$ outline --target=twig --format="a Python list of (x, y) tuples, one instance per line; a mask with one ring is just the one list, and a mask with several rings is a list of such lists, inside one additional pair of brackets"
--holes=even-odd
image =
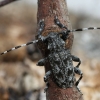
[[(58, 26), (54, 24), (54, 17), (57, 16), (58, 16), (59, 20), (60, 18), (61, 23), (62, 23), (68, 27), (68, 29), (71, 29), (69, 21), (67, 6), (65, 0), (38, 0), (38, 14), (37, 21), (39, 24), (39, 20), (44, 19), (45, 21), (45, 28), (42, 34), (44, 36), (48, 35), (48, 33), (52, 31), (53, 33), (53, 31), (56, 32), (60, 31), (61, 30), (57, 27)], [(83, 100), (82, 94), (80, 93), (76, 87), (77, 86), (74, 86), (71, 88), (64, 89), (60, 88), (53, 82), (51, 78), (49, 80), (50, 85), (46, 93), (46, 99), (49, 100)], [(70, 35), (66, 42), (66, 47), (69, 49), (71, 49), (73, 41), (73, 35), (71, 32)], [(43, 44), (39, 43), (38, 45), (44, 57), (46, 57), (48, 55), (48, 51), (46, 49)], [(51, 69), (50, 65), (47, 63), (46, 62), (45, 69), (46, 72)]]
[(6, 5), (15, 1), (19, 1), (17, 0), (4, 0), (0, 2), (0, 7), (2, 7)]

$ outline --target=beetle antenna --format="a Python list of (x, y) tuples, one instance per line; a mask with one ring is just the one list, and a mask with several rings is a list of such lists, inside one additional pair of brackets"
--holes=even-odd
[(100, 29), (100, 27), (91, 27), (87, 28), (83, 28), (77, 29), (68, 30), (68, 32), (73, 32), (80, 31), (91, 30)]
[(33, 40), (35, 41), (28, 42), (28, 43), (17, 46), (10, 49), (1, 53), (0, 54), (1, 55), (5, 54), (9, 52), (20, 48), (28, 45), (33, 44), (39, 41), (37, 40)]

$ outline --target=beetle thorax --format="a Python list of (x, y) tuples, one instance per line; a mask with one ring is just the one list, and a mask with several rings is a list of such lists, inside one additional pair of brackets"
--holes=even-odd
[(51, 32), (53, 33), (50, 33), (47, 40), (48, 42), (48, 49), (51, 51), (59, 51), (63, 48), (65, 48), (65, 43), (63, 39), (58, 35), (60, 34), (55, 33)]

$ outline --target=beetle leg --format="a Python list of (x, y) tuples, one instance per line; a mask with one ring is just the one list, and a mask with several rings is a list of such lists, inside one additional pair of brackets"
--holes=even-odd
[(75, 67), (79, 68), (79, 67), (81, 63), (81, 62), (80, 58), (76, 57), (77, 56), (72, 55), (72, 60), (76, 62), (79, 62), (77, 66)]
[(59, 34), (63, 35), (60, 37), (64, 40), (66, 40), (68, 38), (69, 34), (69, 32), (70, 32), (66, 26), (61, 23), (57, 16), (56, 15), (54, 21), (56, 25), (57, 25), (61, 28), (65, 28), (67, 30), (62, 30), (64, 31), (57, 33)]
[(75, 83), (77, 87), (79, 83), (83, 76), (83, 74), (79, 68), (80, 64), (81, 64), (81, 60), (77, 57), (72, 55), (72, 60), (76, 62), (79, 62), (75, 68), (74, 66), (74, 72), (79, 75), (81, 75), (79, 79), (79, 80)]
[(80, 77), (76, 83), (75, 84), (77, 87), (79, 83), (80, 82), (83, 76), (83, 74), (81, 70), (79, 68), (75, 67), (74, 67), (74, 72), (79, 75), (80, 75)]
[(65, 28), (67, 31), (67, 27), (63, 25), (60, 21), (56, 15), (54, 19), (55, 24), (56, 24), (61, 28)]
[(83, 94), (78, 86), (76, 86), (76, 87), (81, 94), (83, 95)]
[(44, 90), (44, 94), (46, 92), (49, 86), (49, 84), (50, 83), (46, 82), (46, 86)]
[(45, 64), (46, 59), (44, 58), (42, 59), (40, 59), (36, 65), (39, 66), (44, 66)]
[(41, 35), (44, 29), (45, 23), (44, 24), (44, 19), (43, 19), (41, 20), (40, 20), (39, 24), (38, 35)]
[(74, 68), (74, 72), (79, 75), (80, 75), (80, 77), (76, 82), (75, 84), (79, 92), (82, 93), (79, 88), (78, 85), (81, 80), (83, 76), (83, 74), (81, 70), (79, 68), (75, 67)]
[(43, 31), (45, 26), (44, 19), (43, 19), (41, 20), (40, 20), (39, 24), (38, 35), (38, 39), (43, 40), (41, 41), (45, 41), (45, 37), (41, 35), (43, 34), (42, 33)]
[(44, 77), (44, 81), (47, 82), (52, 72), (50, 71), (46, 72), (46, 73)]

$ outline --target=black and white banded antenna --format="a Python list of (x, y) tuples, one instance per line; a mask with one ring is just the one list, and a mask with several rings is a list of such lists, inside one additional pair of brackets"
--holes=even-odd
[[(33, 40), (35, 41), (28, 42), (28, 43), (17, 46), (10, 49), (1, 53), (0, 54), (1, 55), (5, 54), (9, 52), (20, 48), (28, 45), (33, 44), (39, 41), (40, 40)], [(40, 27), (38, 31), (38, 37), (40, 34), (41, 38), (42, 40), (42, 38), (41, 34), (45, 25), (44, 24), (44, 19), (42, 19), (41, 21), (40, 19), (39, 26)]]
[(5, 54), (11, 51), (18, 49), (22, 47), (27, 46), (31, 44), (37, 43), (39, 41), (37, 40), (33, 40), (35, 41), (28, 42), (28, 43), (17, 46), (10, 49), (1, 53), (0, 54), (1, 55)]
[(68, 30), (68, 32), (72, 32), (81, 31), (91, 30), (95, 30), (100, 29), (100, 27), (90, 27), (88, 28), (82, 28), (76, 29)]
[[(40, 40), (33, 40), (35, 41), (28, 42), (28, 43), (17, 46), (10, 49), (1, 53), (0, 54), (1, 55), (5, 54), (11, 51), (18, 49), (22, 47), (27, 46), (31, 44), (33, 44), (39, 41)], [(82, 31), (91, 30), (100, 29), (100, 27), (91, 27), (87, 28), (83, 28), (77, 29), (68, 30), (68, 34), (70, 32)]]
[(76, 29), (68, 30), (68, 28), (60, 22), (60, 21), (56, 15), (54, 19), (55, 24), (59, 26), (60, 28), (64, 28), (66, 32), (69, 32), (67, 33), (72, 32), (80, 31), (93, 30), (100, 29), (100, 27), (95, 27), (83, 28)]

